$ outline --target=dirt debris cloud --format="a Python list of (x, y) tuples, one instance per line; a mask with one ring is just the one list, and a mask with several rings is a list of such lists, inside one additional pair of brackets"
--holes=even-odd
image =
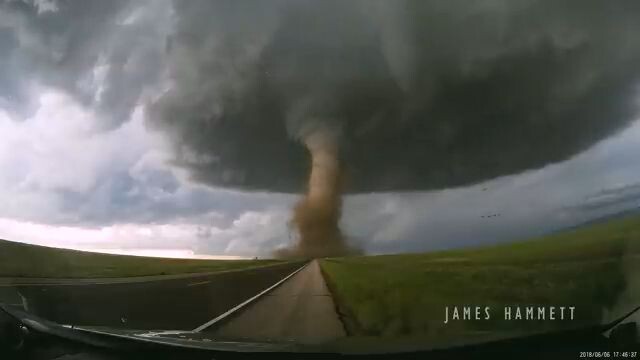
[(299, 238), (292, 247), (275, 251), (275, 255), (279, 257), (324, 257), (359, 253), (357, 249), (348, 245), (339, 225), (341, 213), (343, 184), (342, 167), (340, 163), (338, 145), (336, 136), (326, 131), (318, 131), (308, 135), (304, 142), (311, 156), (311, 169), (309, 177), (307, 192), (295, 205), (291, 222), (291, 226), (297, 231)]

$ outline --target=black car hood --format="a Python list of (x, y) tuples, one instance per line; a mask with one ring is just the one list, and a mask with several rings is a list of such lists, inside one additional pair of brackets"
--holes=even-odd
[(616, 326), (640, 308), (636, 308), (628, 314), (608, 324), (551, 333), (531, 334), (500, 333), (484, 334), (474, 339), (465, 338), (463, 343), (435, 344), (427, 338), (405, 339), (390, 339), (349, 337), (331, 342), (319, 344), (302, 344), (291, 341), (255, 341), (239, 339), (223, 339), (211, 333), (175, 330), (136, 330), (81, 326), (61, 325), (14, 308), (8, 307), (0, 304), (0, 308), (33, 331), (98, 347), (126, 350), (156, 349), (209, 351), (222, 354), (264, 354), (268, 353), (317, 355), (326, 356), (388, 354), (392, 353), (397, 356), (404, 354), (410, 355), (490, 348), (516, 348), (522, 350), (522, 347), (559, 346), (565, 347), (577, 344), (603, 345), (607, 342), (604, 333)]

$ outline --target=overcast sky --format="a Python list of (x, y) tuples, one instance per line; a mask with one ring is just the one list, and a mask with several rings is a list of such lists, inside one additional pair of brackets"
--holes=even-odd
[[(287, 245), (292, 237), (287, 224), (297, 195), (231, 190), (194, 181), (188, 169), (173, 162), (174, 149), (165, 135), (147, 127), (147, 104), (172, 85), (164, 77), (170, 67), (162, 60), (173, 25), (171, 5), (166, 1), (89, 2), (70, 11), (51, 1), (0, 1), (0, 116), (0, 238), (41, 245), (110, 252), (189, 257), (208, 256), (267, 256), (277, 247)], [(342, 221), (345, 234), (369, 253), (390, 253), (424, 251), (516, 240), (561, 229), (597, 217), (640, 206), (640, 166), (636, 163), (640, 148), (640, 122), (635, 122), (565, 161), (468, 186), (428, 191), (347, 195)]]

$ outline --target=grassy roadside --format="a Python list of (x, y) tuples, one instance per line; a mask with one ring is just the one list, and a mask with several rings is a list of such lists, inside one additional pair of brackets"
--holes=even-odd
[[(455, 338), (465, 334), (475, 334), (487, 332), (525, 332), (554, 330), (601, 322), (604, 313), (615, 306), (628, 284), (625, 273), (629, 258), (640, 254), (635, 250), (640, 236), (640, 216), (592, 226), (573, 231), (512, 244), (472, 249), (421, 254), (373, 256), (327, 259), (321, 261), (321, 266), (349, 332), (355, 335), (388, 337), (427, 335), (436, 338)], [(539, 305), (576, 306), (575, 321), (504, 321), (503, 310), (505, 305)], [(454, 321), (444, 324), (446, 306), (466, 306), (491, 306), (491, 320)]]
[(211, 272), (239, 269), (275, 264), (281, 262), (276, 260), (202, 260), (158, 258), (103, 254), (63, 249), (52, 248), (0, 240), (0, 277), (65, 278), (97, 278), (143, 276), (152, 275), (168, 275), (186, 273)]

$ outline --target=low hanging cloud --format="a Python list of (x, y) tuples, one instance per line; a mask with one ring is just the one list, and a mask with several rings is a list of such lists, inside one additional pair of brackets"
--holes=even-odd
[(335, 132), (346, 174), (346, 192), (368, 192), (436, 189), (465, 185), (565, 160), (625, 127), (637, 110), (637, 82), (639, 74), (640, 45), (633, 39), (640, 29), (640, 4), (636, 1), (500, 1), (472, 3), (465, 1), (286, 1), (266, 2), (253, 1), (194, 1), (174, 3), (176, 25), (167, 47), (170, 87), (150, 108), (149, 126), (164, 131), (174, 144), (177, 165), (188, 169), (196, 181), (217, 186), (295, 193), (304, 189), (310, 166), (303, 142), (311, 133), (328, 130)]
[(640, 149), (640, 122), (636, 122), (621, 135), (604, 141), (568, 161), (516, 175), (498, 178), (472, 186), (430, 192), (390, 193), (351, 196), (346, 200), (344, 229), (371, 253), (415, 252), (483, 245), (525, 239), (571, 228), (595, 221), (601, 221), (638, 213), (640, 206), (637, 195), (639, 190), (640, 174), (635, 155)]

